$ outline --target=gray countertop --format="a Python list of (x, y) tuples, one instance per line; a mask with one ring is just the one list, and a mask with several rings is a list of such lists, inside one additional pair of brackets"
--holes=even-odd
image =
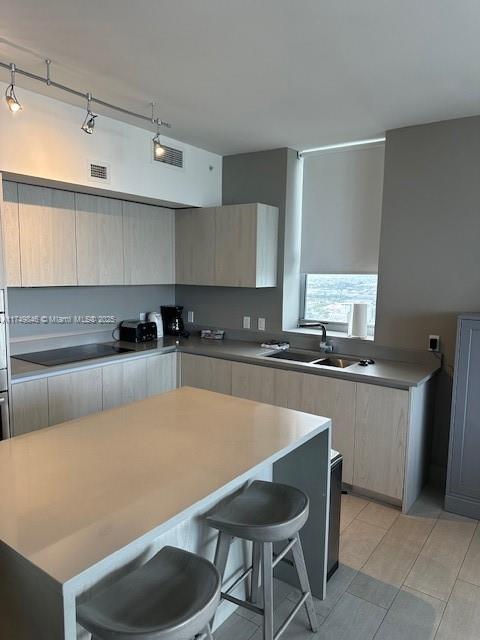
[[(146, 344), (116, 343), (132, 349), (132, 351), (111, 356), (51, 367), (39, 365), (11, 358), (12, 383), (36, 379), (115, 363), (134, 358), (144, 357), (177, 351), (294, 371), (403, 389), (417, 386), (424, 383), (433, 376), (440, 366), (408, 363), (376, 359), (375, 364), (365, 367), (355, 364), (345, 369), (336, 368), (265, 358), (272, 350), (262, 349), (258, 343), (232, 340), (213, 341), (192, 337), (178, 341), (173, 337), (167, 337), (156, 342)], [(311, 352), (321, 357), (320, 352)]]

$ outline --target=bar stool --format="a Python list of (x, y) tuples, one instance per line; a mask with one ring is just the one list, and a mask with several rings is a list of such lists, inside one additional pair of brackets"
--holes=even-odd
[(221, 579), (218, 571), (212, 563), (197, 555), (174, 547), (166, 546), (144, 565), (123, 577), (117, 582), (77, 607), (77, 620), (92, 636), (92, 640), (192, 640), (198, 636), (212, 640), (209, 621), (213, 616), (220, 600)]
[[(308, 519), (309, 509), (309, 499), (302, 491), (290, 486), (272, 482), (254, 481), (239, 495), (207, 516), (208, 524), (219, 531), (214, 562), (223, 580), (230, 547), (234, 537), (253, 541), (252, 564), (221, 596), (225, 599), (250, 610), (263, 615), (263, 640), (274, 640), (282, 634), (304, 604), (312, 633), (319, 629), (300, 539), (299, 532)], [(273, 627), (273, 569), (286, 555), (290, 550), (292, 552), (294, 565), (298, 574), (302, 595), (300, 599), (274, 636)], [(230, 595), (234, 588), (249, 576), (251, 575), (250, 597), (248, 602)], [(283, 550), (274, 557), (273, 550), (273, 543), (287, 541)], [(259, 602), (259, 582), (261, 574), (263, 608)]]

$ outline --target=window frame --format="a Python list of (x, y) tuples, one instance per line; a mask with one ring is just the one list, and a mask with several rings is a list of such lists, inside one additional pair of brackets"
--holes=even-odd
[[(307, 286), (307, 276), (310, 274), (304, 273), (300, 273), (300, 309), (299, 326), (302, 321), (307, 322), (318, 322), (324, 324), (328, 331), (338, 332), (347, 334), (348, 330), (348, 322), (334, 322), (326, 320), (322, 320), (321, 318), (309, 318), (305, 317)], [(373, 337), (375, 332), (375, 324), (369, 324), (367, 327), (367, 333), (369, 337)], [(315, 330), (316, 328), (311, 329)], [(378, 294), (378, 287), (377, 292)]]

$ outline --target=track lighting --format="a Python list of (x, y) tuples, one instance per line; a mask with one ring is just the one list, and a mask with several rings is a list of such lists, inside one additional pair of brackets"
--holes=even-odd
[(157, 132), (153, 139), (153, 150), (155, 159), (161, 159), (165, 155), (166, 151), (165, 147), (162, 144), (160, 140), (160, 133), (159, 131), (160, 125), (157, 119)]
[(13, 62), (10, 66), (11, 76), (11, 84), (7, 88), (5, 93), (5, 97), (8, 107), (12, 113), (16, 113), (22, 109), (22, 107), (16, 96), (15, 91), (15, 74), (16, 68)]
[(91, 101), (92, 97), (90, 93), (87, 93), (87, 112), (83, 123), (81, 128), (84, 132), (88, 134), (92, 134), (95, 126), (95, 119), (98, 115), (93, 114), (90, 108)]

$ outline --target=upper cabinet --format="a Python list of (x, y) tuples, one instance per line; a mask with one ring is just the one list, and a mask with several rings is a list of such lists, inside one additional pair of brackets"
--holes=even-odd
[(178, 211), (176, 215), (176, 260), (177, 284), (213, 285), (220, 286), (260, 288), (277, 286), (278, 209), (264, 204), (248, 204)]
[(146, 284), (173, 284), (175, 240), (174, 211), (165, 208), (121, 201), (117, 199), (3, 181), (3, 203), (0, 199), (7, 287)]
[(124, 263), (124, 284), (175, 284), (174, 251), (175, 246), (174, 215), (173, 211), (154, 206), (128, 202), (123, 202)]
[(18, 187), (17, 183), (5, 181), (3, 183), (3, 204), (1, 210), (4, 254), (6, 277), (6, 284), (17, 287), (21, 286), (20, 249), (19, 222)]
[(77, 273), (79, 285), (122, 285), (124, 280), (123, 231), (122, 202), (118, 200), (79, 193), (75, 195)]
[(45, 286), (77, 285), (76, 262), (75, 208), (73, 193), (56, 189), (18, 184), (19, 206), (19, 227), (22, 286)]

